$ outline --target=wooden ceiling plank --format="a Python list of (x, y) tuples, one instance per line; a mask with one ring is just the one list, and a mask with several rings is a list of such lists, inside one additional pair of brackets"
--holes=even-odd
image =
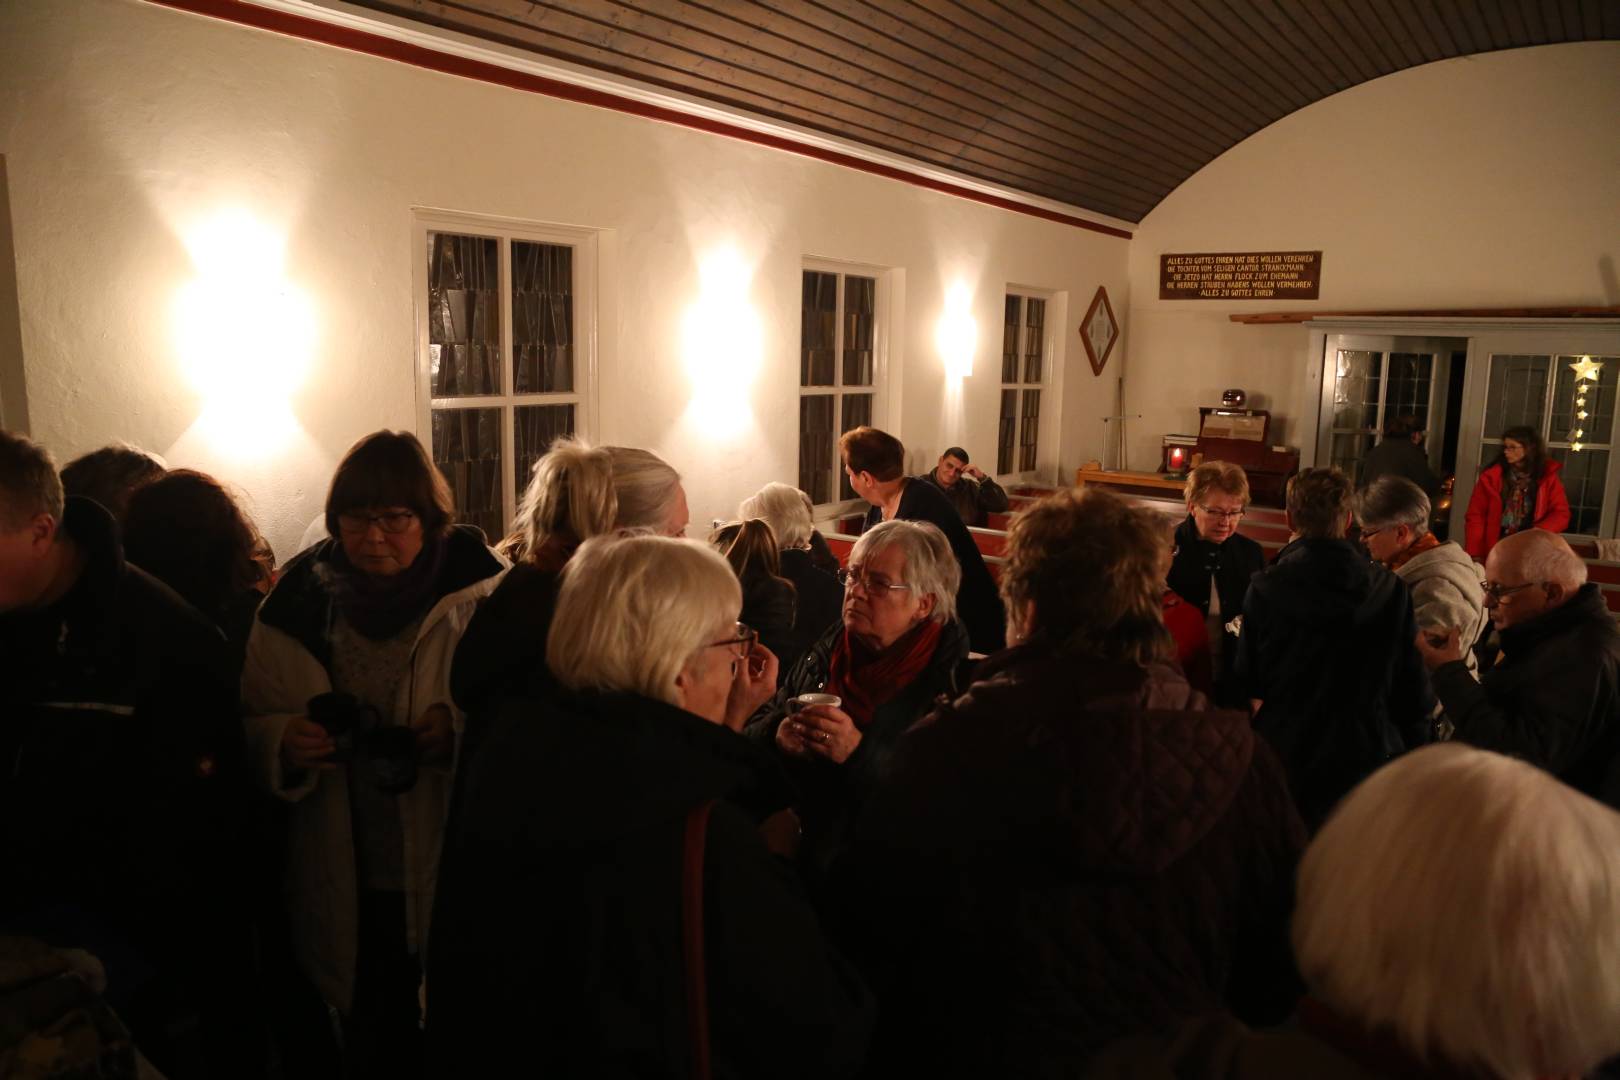
[[(1019, 0), (1010, 6), (1003, 0), (996, 0), (1011, 18), (1017, 18), (1066, 43), (1077, 52), (1091, 56), (1137, 90), (1141, 100), (1151, 99), (1160, 115), (1173, 116), (1180, 133), (1194, 133), (1202, 137), (1208, 132), (1216, 132), (1228, 145), (1241, 139), (1246, 133), (1230, 119), (1232, 110), (1211, 107), (1206, 101), (1168, 93), (1164, 89), (1164, 71), (1140, 54), (1130, 38), (1121, 38), (1108, 26), (1078, 7), (1070, 7), (1068, 12), (1059, 11), (1039, 0)], [(1214, 92), (1224, 99), (1227, 95), (1217, 88)]]
[(982, 44), (986, 57), (1010, 72), (1028, 71), (1028, 53), (1033, 50), (1051, 58), (1055, 65), (1042, 68), (1042, 74), (1073, 89), (1079, 96), (1079, 103), (1110, 117), (1120, 126), (1116, 136), (1143, 148), (1156, 147), (1159, 155), (1179, 168), (1195, 169), (1208, 160), (1213, 146), (1199, 152), (1186, 141), (1143, 125), (1141, 105), (1108, 81), (1063, 56), (1011, 32), (994, 19), (948, 0), (908, 0), (909, 10), (921, 10), (956, 27), (956, 31)]
[[(1608, 36), (1620, 37), (1620, 7), (1609, 0), (1580, 0), (1582, 23), (1585, 33), (1585, 40), (1598, 40)], [(1605, 28), (1605, 15), (1612, 20)]]
[(1324, 81), (1316, 66), (1299, 57), (1269, 25), (1250, 0), (1205, 0), (1224, 9), (1228, 25), (1241, 29), (1241, 35), (1255, 49), (1264, 53), (1269, 63), (1292, 72), (1292, 81), (1304, 89), (1312, 102), (1333, 92), (1333, 88)]
[(1274, 40), (1284, 43), (1308, 66), (1320, 74), (1324, 83), (1331, 88), (1330, 92), (1339, 92), (1361, 81), (1349, 74), (1331, 49), (1326, 48), (1320, 38), (1310, 33), (1308, 27), (1293, 13), (1305, 5), (1283, 5), (1274, 0), (1247, 0), (1254, 12), (1272, 28)]
[(1408, 40), (1421, 56), (1424, 63), (1447, 58), (1448, 54), (1441, 48), (1438, 39), (1424, 22), (1418, 9), (1418, 5), (1411, 0), (1403, 0), (1392, 5), (1394, 14), (1406, 32)]
[(1201, 52), (1206, 66), (1224, 84), (1240, 87), (1250, 95), (1261, 115), (1261, 120), (1254, 130), (1264, 127), (1290, 110), (1285, 97), (1295, 89), (1276, 77), (1274, 73), (1258, 68), (1232, 48), (1219, 44), (1207, 26), (1192, 18), (1184, 8), (1191, 0), (1161, 0), (1151, 8), (1153, 16), (1171, 33)]
[(1462, 55), (1464, 51), (1458, 44), (1449, 27), (1441, 16), (1435, 0), (1417, 0), (1416, 15), (1423, 23), (1441, 58), (1452, 58)]
[(1359, 42), (1351, 41), (1341, 25), (1333, 21), (1324, 4), (1299, 4), (1291, 13), (1295, 19), (1302, 17), (1311, 19), (1312, 27), (1306, 31), (1323, 44), (1324, 51), (1333, 55), (1342, 68), (1352, 75), (1351, 85), (1377, 78), (1377, 70)]
[[(1391, 0), (1365, 0), (1363, 13), (1374, 22), (1374, 32), (1387, 42), (1399, 61), (1396, 71), (1427, 62), (1421, 50), (1411, 38)], [(1399, 5), (1404, 5), (1408, 0), (1399, 0)]]
[(1326, 8), (1331, 17), (1364, 44), (1368, 57), (1375, 60), (1381, 75), (1387, 75), (1408, 66), (1406, 58), (1387, 44), (1381, 28), (1374, 17), (1357, 3), (1346, 3)]
[[(1000, 110), (990, 114), (989, 124), (1009, 127), (1079, 153), (1107, 156), (1111, 148), (1108, 140), (1087, 135), (1084, 128), (1077, 132), (1059, 112), (1013, 91), (997, 100), (977, 87), (984, 82), (963, 79), (964, 67), (947, 63), (869, 24), (858, 24), (838, 17), (818, 5), (795, 2), (792, 11), (756, 2), (749, 7), (785, 21), (789, 19), (809, 33), (835, 37), (842, 31), (857, 35), (845, 42), (888, 69), (874, 68), (888, 78), (898, 80), (909, 78), (914, 86), (945, 86), (963, 97)], [(1151, 190), (1173, 181), (1172, 176), (1145, 162), (1143, 170), (1129, 170)], [(1017, 107), (1009, 108), (1009, 96), (1017, 101)]]
[(1257, 50), (1244, 34), (1235, 33), (1199, 0), (1176, 0), (1175, 10), (1214, 44), (1227, 52), (1243, 65), (1249, 81), (1270, 87), (1281, 116), (1311, 103), (1296, 81), (1286, 77), (1267, 55)]
[(1455, 49), (1454, 56), (1466, 55), (1480, 50), (1474, 39), (1477, 32), (1472, 22), (1473, 13), (1471, 4), (1469, 13), (1461, 12), (1457, 0), (1434, 0), (1434, 5), (1437, 15), (1445, 26)]
[(1110, 27), (1118, 37), (1143, 41), (1142, 50), (1174, 58), (1176, 77), (1185, 79), (1190, 91), (1211, 99), (1223, 95), (1239, 130), (1246, 135), (1265, 126), (1273, 120), (1249, 85), (1231, 75), (1221, 62), (1220, 54), (1202, 48), (1198, 39), (1178, 36), (1163, 20), (1154, 16), (1146, 6), (1130, 0), (1119, 7), (1108, 0), (1094, 0), (1095, 6), (1088, 13), (1095, 19)]
[(1528, 44), (1539, 45), (1549, 43), (1551, 39), (1548, 33), (1543, 4), (1534, 0), (1516, 0), (1509, 0), (1508, 7), (1509, 11), (1516, 14), (1524, 28)]
[[(1030, 84), (1033, 92), (1044, 95), (1047, 107), (1055, 114), (1054, 129), (1077, 129), (1084, 133), (1087, 144), (1096, 143), (1105, 155), (1128, 162), (1134, 174), (1162, 185), (1161, 194), (1179, 183), (1187, 174), (1187, 166), (1169, 165), (1159, 157), (1143, 153), (1124, 140), (1130, 130), (1110, 116), (1095, 115), (1087, 111), (1088, 102), (1081, 96), (1072, 97), (1052, 92), (1048, 86)], [(865, 0), (816, 0), (817, 4), (841, 16), (886, 20), (887, 32), (934, 42), (969, 70), (983, 73), (979, 76), (998, 85), (1017, 85), (1018, 79), (1004, 68), (988, 60), (983, 53), (965, 49), (948, 35), (957, 28), (922, 13), (920, 22), (909, 22), (896, 11), (880, 11), (866, 7)]]
[[(1530, 44), (1530, 32), (1526, 22), (1524, 13), (1517, 0), (1495, 0), (1494, 4), (1506, 28), (1506, 43), (1503, 47), (1512, 47)], [(1489, 4), (1493, 0), (1483, 0)]]

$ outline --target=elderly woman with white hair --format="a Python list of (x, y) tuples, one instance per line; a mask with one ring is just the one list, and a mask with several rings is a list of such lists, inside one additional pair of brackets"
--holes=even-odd
[(775, 687), (776, 662), (736, 620), (742, 599), (735, 574), (719, 554), (698, 543), (651, 536), (587, 540), (565, 568), (545, 656), (562, 689), (541, 708), (514, 701), (469, 774), (462, 814), (449, 833), (440, 894), (478, 898), (436, 914), (428, 962), (427, 1002), (431, 1076), (503, 1075), (518, 1061), (538, 1076), (685, 1075), (811, 1077), (847, 1075), (861, 1060), (868, 1028), (868, 1000), (858, 981), (827, 944), (793, 876), (769, 850), (759, 828), (761, 815), (782, 805), (776, 761), (736, 729)]
[(817, 565), (811, 546), (815, 535), (810, 505), (803, 491), (786, 484), (771, 482), (740, 504), (738, 514), (740, 519), (760, 518), (769, 524), (778, 542), (780, 575), (794, 586), (795, 614), (791, 629), (782, 636), (778, 654), (784, 672), (790, 671), (822, 635), (839, 619), (843, 592), (833, 575)]
[(1297, 963), (1309, 989), (1290, 1031), (1257, 1032), (1221, 1015), (1192, 1021), (1167, 1041), (1132, 1040), (1109, 1049), (1086, 1075), (1094, 1079), (1205, 1076), (1241, 1080), (1280, 1077), (1342, 1078), (1419, 1077), (1512, 1080), (1581, 1076), (1620, 1052), (1620, 815), (1525, 762), (1451, 742), (1422, 748), (1387, 765), (1350, 792), (1313, 840), (1300, 866), (1292, 936)]
[[(869, 791), (879, 783), (900, 737), (931, 708), (938, 695), (954, 690), (969, 649), (967, 631), (954, 612), (961, 570), (943, 534), (932, 524), (899, 520), (876, 524), (855, 543), (844, 579), (843, 615), (784, 677), (774, 700), (749, 723), (749, 734), (772, 741), (788, 761), (801, 795), (795, 805), (804, 821), (806, 858), (813, 869), (827, 870), (841, 849), (848, 828)], [(801, 695), (823, 695), (821, 703), (802, 704)]]
[(1476, 671), (1477, 663), (1471, 649), (1488, 631), (1489, 615), (1485, 607), (1484, 570), (1455, 542), (1443, 542), (1429, 530), (1431, 504), (1428, 495), (1416, 483), (1399, 475), (1384, 475), (1358, 492), (1354, 510), (1364, 544), (1374, 559), (1388, 568), (1409, 586), (1418, 628), (1444, 636), (1452, 627), (1460, 628), (1463, 657), (1470, 672)]

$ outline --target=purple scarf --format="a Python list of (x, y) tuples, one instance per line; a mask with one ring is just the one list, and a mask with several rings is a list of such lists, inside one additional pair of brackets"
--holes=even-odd
[(423, 615), (438, 598), (437, 584), (446, 559), (448, 545), (442, 536), (424, 537), (422, 549), (409, 566), (397, 574), (386, 576), (371, 575), (357, 569), (348, 561), (340, 541), (334, 541), (330, 559), (332, 597), (340, 613), (356, 630), (369, 639), (379, 641), (394, 637), (413, 621)]

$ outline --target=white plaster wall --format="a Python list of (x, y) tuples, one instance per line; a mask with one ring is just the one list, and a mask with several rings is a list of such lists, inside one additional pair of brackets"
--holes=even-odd
[[(17, 0), (0, 6), (0, 146), (9, 174), (23, 342), (33, 433), (63, 459), (119, 437), (168, 453), (172, 464), (207, 468), (238, 482), (279, 553), (288, 555), (321, 502), (331, 466), (355, 437), (379, 427), (416, 427), (410, 208), (421, 206), (604, 229), (599, 439), (653, 448), (686, 474), (695, 524), (732, 513), (738, 499), (768, 480), (795, 477), (800, 258), (811, 255), (902, 269), (891, 352), (898, 371), (890, 416), (918, 468), (952, 442), (988, 458), (995, 444), (1002, 290), (1009, 282), (1057, 290), (1068, 311), (1053, 326), (1061, 362), (1062, 431), (1040, 463), (1049, 474), (1097, 455), (1117, 364), (1094, 380), (1073, 326), (1101, 283), (1123, 317), (1127, 304), (1127, 241), (1028, 217), (721, 137), (434, 73), (126, 0)], [(270, 456), (196, 437), (199, 396), (181, 377), (175, 354), (174, 293), (195, 274), (185, 241), (195, 222), (223, 207), (243, 208), (286, 238), (285, 279), (315, 300), (314, 373), (291, 398), (302, 432)], [(711, 439), (684, 416), (692, 388), (679, 354), (682, 318), (699, 293), (698, 262), (729, 245), (755, 268), (749, 295), (764, 328), (764, 363), (749, 393), (753, 416), (733, 438)], [(956, 400), (932, 343), (946, 288), (959, 279), (972, 286), (979, 331), (975, 367)]]
[[(1433, 63), (1363, 84), (1291, 114), (1223, 154), (1179, 187), (1142, 221), (1131, 244), (1127, 412), (1145, 414), (1132, 436), (1131, 465), (1155, 468), (1162, 433), (1196, 431), (1199, 404), (1217, 404), (1221, 389), (1240, 385), (1261, 405), (1282, 413), (1281, 441), (1297, 446), (1314, 438), (1313, 368), (1304, 327), (1231, 324), (1229, 313), (1307, 308), (1325, 311), (1620, 304), (1620, 42), (1539, 46)], [(1323, 250), (1320, 301), (1159, 301), (1159, 256), (1165, 252)]]

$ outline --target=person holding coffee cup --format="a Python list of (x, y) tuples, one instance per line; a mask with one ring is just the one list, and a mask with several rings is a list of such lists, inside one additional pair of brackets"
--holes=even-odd
[(454, 648), (478, 601), (494, 589), (504, 568), (476, 528), (452, 525), (453, 504), (448, 485), (414, 435), (382, 431), (356, 442), (336, 470), (326, 502), (328, 538), (294, 558), (260, 608), (248, 645), (242, 687), (250, 759), (267, 791), (289, 803), (286, 884), (293, 954), (301, 973), (342, 1018), (345, 1074), (357, 1077), (405, 1075), (419, 1064), (418, 955), (431, 910), (442, 821), (446, 813), (458, 715), (450, 705), (449, 674)]
[(748, 734), (772, 742), (786, 759), (802, 794), (798, 808), (805, 830), (803, 853), (813, 870), (825, 871), (840, 851), (846, 831), (867, 792), (882, 776), (892, 751), (906, 730), (930, 709), (936, 697), (957, 687), (957, 669), (969, 652), (968, 633), (954, 611), (960, 568), (942, 532), (932, 524), (895, 519), (872, 527), (858, 540), (840, 577), (845, 587), (842, 617), (786, 675), (774, 699), (750, 720)]

